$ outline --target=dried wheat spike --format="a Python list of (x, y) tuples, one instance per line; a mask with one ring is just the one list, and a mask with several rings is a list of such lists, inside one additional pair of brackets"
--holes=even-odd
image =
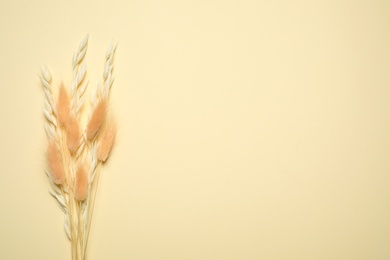
[(59, 92), (57, 106), (58, 120), (61, 126), (66, 126), (67, 121), (68, 122), (70, 107), (69, 108), (70, 102), (69, 96), (63, 84), (62, 82), (59, 89)]
[(100, 101), (95, 108), (86, 128), (86, 135), (88, 140), (92, 140), (95, 137), (99, 130), (105, 118), (107, 110), (107, 103), (106, 99), (101, 99)]
[(86, 199), (88, 192), (88, 175), (83, 165), (79, 165), (79, 166), (76, 173), (76, 180), (74, 194), (75, 198), (79, 201), (83, 201)]
[(67, 146), (70, 152), (73, 153), (76, 151), (79, 145), (80, 138), (80, 134), (79, 123), (74, 115), (70, 115), (67, 124), (66, 132), (67, 142)]
[(54, 183), (58, 184), (59, 185), (63, 184), (65, 180), (65, 176), (62, 162), (61, 157), (61, 155), (54, 140), (55, 139), (51, 139), (48, 146), (47, 155), (48, 166), (50, 170), (50, 175)]
[(111, 123), (110, 124), (107, 128), (103, 137), (101, 140), (98, 151), (97, 155), (99, 160), (103, 162), (105, 162), (109, 156), (114, 142), (116, 130), (115, 124)]

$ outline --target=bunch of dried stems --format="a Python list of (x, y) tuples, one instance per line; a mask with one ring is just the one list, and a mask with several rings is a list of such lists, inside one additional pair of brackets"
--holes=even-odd
[[(45, 97), (44, 101), (45, 129), (48, 138), (47, 147), (47, 169), (46, 173), (52, 189), (50, 192), (65, 215), (65, 232), (71, 243), (72, 259), (85, 259), (89, 233), (95, 201), (100, 169), (109, 156), (115, 139), (116, 125), (108, 114), (108, 102), (110, 90), (114, 80), (112, 75), (113, 69), (113, 62), (116, 46), (110, 45), (107, 51), (103, 76), (103, 84), (98, 83), (96, 89), (88, 92), (88, 83), (85, 79), (87, 70), (84, 59), (88, 45), (88, 34), (80, 44), (73, 57), (73, 75), (70, 90), (61, 82), (58, 88), (54, 89), (51, 74), (47, 67), (41, 70), (39, 77), (43, 86)], [(90, 113), (84, 126), (81, 119), (88, 93), (90, 94)]]

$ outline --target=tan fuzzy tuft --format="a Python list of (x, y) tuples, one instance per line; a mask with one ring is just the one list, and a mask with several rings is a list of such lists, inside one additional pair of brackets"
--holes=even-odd
[(61, 157), (61, 155), (54, 140), (52, 138), (49, 143), (47, 153), (47, 161), (50, 172), (51, 180), (52, 178), (53, 182), (59, 185), (63, 184), (65, 180), (65, 176), (62, 162)]
[(86, 199), (88, 192), (88, 175), (83, 165), (80, 165), (77, 170), (76, 175), (76, 179), (74, 195), (77, 200), (79, 201), (83, 201)]
[(62, 82), (59, 89), (59, 92), (57, 106), (58, 120), (61, 126), (66, 126), (66, 124), (68, 121), (69, 113), (70, 109), (69, 104), (70, 106), (70, 100), (67, 92)]
[(109, 156), (114, 142), (116, 132), (116, 128), (114, 124), (112, 122), (107, 128), (103, 137), (100, 142), (97, 155), (98, 155), (98, 159), (103, 162), (105, 162)]
[(94, 110), (90, 120), (88, 123), (86, 130), (86, 135), (88, 140), (91, 140), (95, 137), (99, 130), (105, 118), (107, 110), (107, 103), (106, 99), (102, 99), (98, 104)]
[(67, 146), (70, 152), (73, 153), (76, 151), (79, 145), (80, 138), (80, 134), (79, 123), (74, 115), (70, 115), (67, 124), (66, 132), (67, 142)]

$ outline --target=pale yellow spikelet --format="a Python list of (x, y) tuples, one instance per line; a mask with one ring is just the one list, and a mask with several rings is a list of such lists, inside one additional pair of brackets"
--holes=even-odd
[(114, 142), (116, 131), (116, 127), (114, 123), (110, 123), (105, 132), (103, 137), (100, 142), (97, 155), (98, 155), (98, 159), (103, 162), (105, 162), (109, 156)]
[(79, 123), (74, 115), (70, 115), (67, 124), (66, 132), (67, 142), (67, 146), (70, 152), (73, 153), (76, 151), (79, 145), (80, 137), (80, 132)]
[(95, 137), (99, 130), (105, 118), (107, 110), (107, 103), (106, 99), (101, 99), (98, 104), (95, 108), (89, 121), (87, 125), (86, 131), (86, 135), (88, 140), (92, 140)]
[(50, 172), (51, 180), (52, 178), (53, 182), (59, 185), (64, 183), (65, 179), (64, 169), (62, 164), (61, 155), (57, 147), (56, 143), (53, 139), (49, 141), (49, 143), (47, 153), (47, 161)]
[(88, 174), (83, 165), (79, 165), (79, 166), (76, 173), (76, 178), (74, 194), (75, 198), (79, 201), (82, 201), (86, 199), (88, 192)]
[(70, 100), (67, 92), (62, 82), (59, 89), (59, 92), (57, 106), (58, 120), (61, 126), (66, 126), (67, 121), (68, 122), (70, 107), (69, 108), (70, 102)]

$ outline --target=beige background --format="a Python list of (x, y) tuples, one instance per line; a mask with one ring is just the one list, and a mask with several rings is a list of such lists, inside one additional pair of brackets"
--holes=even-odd
[(287, 259), (309, 260), (334, 259), (390, 259), (390, 1), (118, 1), (41, 1), (0, 1), (0, 88), (0, 118), (1, 122), (0, 173), (0, 259), (70, 259), (70, 248), (63, 230), (63, 215), (48, 192), (49, 185), (44, 174), (43, 94), (37, 75), (40, 65), (48, 65), (56, 81), (70, 82), (72, 54), (85, 34), (90, 33), (88, 54), (88, 76), (92, 85), (102, 76), (105, 50), (111, 40), (119, 42), (115, 64), (116, 79), (111, 97), (112, 107), (119, 122), (119, 135), (115, 150), (102, 174), (90, 242), (89, 259), (167, 259), (171, 260), (258, 259), (272, 260)]

